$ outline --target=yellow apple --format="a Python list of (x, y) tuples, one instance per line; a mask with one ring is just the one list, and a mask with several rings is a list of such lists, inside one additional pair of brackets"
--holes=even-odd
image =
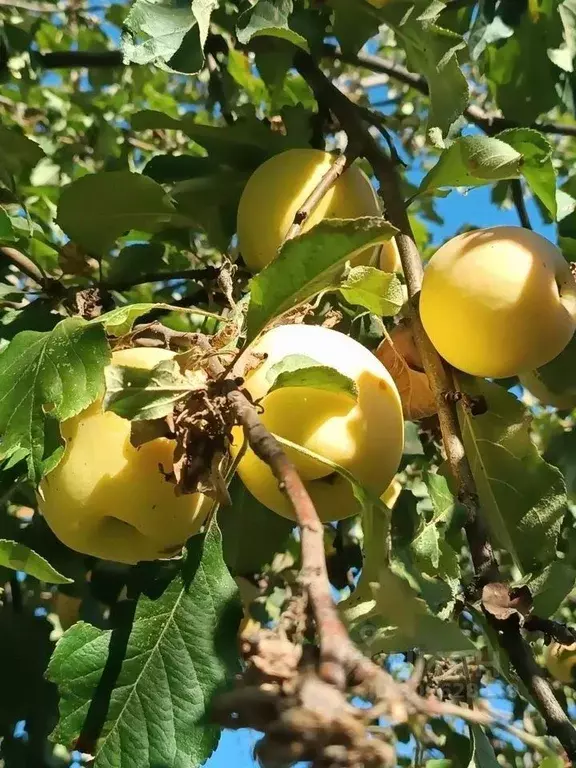
[(380, 497), (381, 501), (390, 509), (394, 507), (398, 499), (403, 487), (399, 481), (395, 479)]
[(425, 330), (438, 351), (452, 366), (475, 376), (500, 378), (521, 374), (541, 366), (553, 359), (565, 348), (574, 333), (576, 314), (576, 285), (568, 264), (555, 246), (539, 234), (519, 227), (503, 226), (468, 232), (453, 238), (435, 253), (425, 269), (420, 301), (420, 313)]
[[(141, 561), (168, 557), (178, 553), (188, 538), (199, 530), (210, 507), (210, 501), (201, 494), (176, 496), (174, 485), (165, 479), (163, 472), (170, 472), (173, 467), (174, 442), (164, 438), (155, 439), (135, 449), (130, 442), (131, 422), (109, 411), (103, 412), (102, 402), (96, 402), (77, 416), (62, 423), (61, 428), (66, 444), (64, 456), (56, 468), (43, 479), (40, 486), (39, 507), (48, 524), (59, 539), (74, 550), (103, 559), (132, 564)], [(172, 352), (162, 349), (134, 348), (115, 352), (112, 357), (112, 364), (148, 369), (173, 356)]]
[[(318, 326), (302, 325), (285, 325), (274, 328), (265, 334), (254, 344), (253, 351), (266, 356), (265, 360), (247, 376), (245, 387), (254, 399), (260, 401), (263, 411), (261, 418), (269, 430), (345, 468), (364, 486), (380, 497), (391, 483), (400, 462), (403, 446), (403, 422), (401, 402), (394, 382), (386, 369), (368, 349), (342, 333)], [(329, 467), (292, 449), (287, 449), (288, 453), (298, 470), (323, 522), (341, 519), (359, 512), (359, 507), (348, 481)], [(318, 365), (332, 367), (355, 382), (358, 390), (357, 400), (347, 393), (306, 387), (286, 387), (268, 393), (274, 378), (273, 367), (292, 354), (314, 359)], [(294, 519), (292, 508), (266, 464), (248, 447), (238, 467), (239, 475), (250, 492), (264, 505), (287, 518)], [(238, 427), (234, 434), (233, 455), (237, 454), (243, 442), (242, 432)]]
[(555, 393), (550, 390), (542, 380), (537, 370), (519, 376), (519, 380), (522, 386), (537, 400), (544, 406), (550, 406), (562, 410), (571, 410), (576, 408), (576, 392), (569, 391), (560, 393)]
[(386, 272), (401, 272), (402, 268), (398, 249), (395, 238), (392, 238), (382, 244), (379, 257), (379, 265), (380, 269)]
[(554, 640), (546, 649), (545, 654), (545, 665), (552, 677), (564, 683), (569, 684), (574, 682), (573, 670), (576, 663), (576, 643), (566, 646), (560, 644)]
[[(288, 150), (270, 158), (255, 171), (247, 182), (240, 200), (237, 216), (238, 247), (248, 268), (254, 272), (258, 272), (274, 259), (292, 224), (296, 213), (335, 161), (335, 156), (316, 149), (305, 148)], [(368, 178), (360, 168), (352, 164), (326, 193), (303, 225), (303, 233), (326, 218), (354, 218), (380, 215), (380, 206), (375, 192)], [(380, 247), (367, 249), (352, 260), (355, 265), (373, 263), (377, 256)], [(387, 256), (385, 263), (392, 263)]]

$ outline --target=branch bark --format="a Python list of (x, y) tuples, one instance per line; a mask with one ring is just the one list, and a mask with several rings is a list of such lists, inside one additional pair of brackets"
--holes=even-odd
[(18, 250), (7, 246), (1, 246), (0, 252), (21, 272), (38, 285), (44, 288), (46, 281), (46, 277), (40, 268), (27, 256)]
[(293, 238), (299, 235), (305, 223), (329, 189), (333, 186), (336, 181), (353, 162), (356, 158), (358, 154), (348, 151), (337, 157), (335, 161), (295, 214), (294, 220), (287, 233), (284, 242)]
[[(401, 193), (400, 182), (394, 162), (380, 148), (369, 132), (360, 111), (322, 72), (311, 57), (299, 52), (295, 57), (295, 66), (313, 90), (318, 101), (330, 108), (351, 141), (356, 142), (365, 158), (369, 161), (380, 184), (380, 194), (384, 202), (388, 220), (400, 230), (396, 239), (410, 298), (410, 311), (416, 343), (435, 398), (446, 456), (457, 487), (457, 497), (467, 510), (468, 518), (465, 529), (476, 574), (481, 582), (501, 581), (498, 567), (481, 513), (476, 486), (465, 452), (455, 406), (445, 395), (453, 389), (450, 370), (446, 367), (426, 335), (419, 318), (416, 301), (421, 287), (423, 271), (421, 261)], [(489, 614), (485, 614), (495, 629), (502, 648), (506, 650), (515, 669), (534, 699), (551, 732), (560, 742), (571, 760), (576, 760), (576, 730), (562, 709), (542, 672), (534, 660), (531, 650), (522, 637), (518, 626), (509, 622), (498, 622)]]
[(523, 186), (520, 179), (513, 179), (510, 183), (511, 185), (512, 199), (518, 215), (522, 227), (529, 229), (533, 229), (531, 224), (524, 197)]
[(105, 290), (123, 291), (136, 286), (148, 283), (163, 282), (174, 280), (201, 280), (210, 279), (216, 277), (219, 270), (214, 267), (207, 267), (198, 269), (186, 269), (163, 273), (146, 273), (137, 277), (103, 282), (100, 287)]

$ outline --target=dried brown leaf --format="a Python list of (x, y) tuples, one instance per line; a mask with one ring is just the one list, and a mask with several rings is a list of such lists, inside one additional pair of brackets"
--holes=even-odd
[(419, 420), (433, 415), (437, 412), (434, 399), (426, 374), (421, 370), (421, 363), (415, 345), (410, 328), (404, 320), (392, 330), (389, 336), (384, 339), (376, 350), (376, 355), (387, 369), (394, 380), (398, 389), (402, 404), (404, 417), (409, 420)]

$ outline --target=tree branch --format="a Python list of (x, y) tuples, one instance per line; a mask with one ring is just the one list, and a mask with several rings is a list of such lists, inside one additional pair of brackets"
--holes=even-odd
[(519, 219), (522, 227), (529, 229), (533, 229), (530, 220), (526, 206), (524, 197), (523, 186), (520, 179), (514, 179), (510, 181), (513, 202), (518, 214)]
[[(400, 230), (396, 239), (410, 298), (410, 312), (416, 343), (436, 401), (446, 457), (457, 485), (457, 497), (467, 510), (468, 518), (465, 529), (475, 570), (482, 582), (500, 580), (498, 567), (480, 511), (476, 487), (465, 452), (454, 404), (445, 396), (453, 387), (450, 373), (427, 337), (419, 319), (416, 303), (422, 280), (422, 264), (400, 190), (400, 181), (393, 161), (383, 153), (369, 132), (360, 112), (355, 106), (323, 73), (309, 55), (299, 52), (294, 59), (296, 68), (311, 87), (318, 101), (329, 107), (350, 139), (360, 146), (362, 153), (371, 164), (380, 185), (380, 194), (385, 204), (387, 219)], [(556, 736), (572, 760), (576, 760), (576, 731), (556, 699), (552, 690), (535, 662), (530, 648), (522, 638), (517, 624), (496, 621), (490, 613), (485, 614), (496, 630), (502, 648), (506, 650), (514, 667), (537, 703), (552, 735)]]
[(217, 276), (218, 272), (218, 268), (214, 267), (206, 267), (198, 269), (186, 269), (163, 273), (148, 273), (132, 278), (128, 278), (103, 282), (100, 287), (105, 290), (123, 291), (136, 286), (148, 283), (161, 282), (165, 282), (173, 280), (200, 280), (211, 279)]
[(324, 175), (294, 216), (294, 220), (284, 239), (284, 242), (297, 236), (301, 231), (306, 221), (328, 191), (349, 166), (353, 163), (357, 156), (355, 152), (348, 151), (339, 155), (326, 174)]
[(47, 69), (93, 68), (116, 67), (124, 66), (123, 56), (120, 51), (113, 50), (111, 51), (61, 51), (35, 54), (34, 61), (41, 67)]
[(219, 103), (222, 115), (227, 125), (233, 125), (236, 120), (234, 113), (230, 110), (226, 96), (221, 73), (219, 64), (215, 56), (211, 53), (206, 53), (206, 62), (209, 73), (209, 87), (212, 92), (214, 99)]
[[(424, 77), (410, 71), (400, 64), (392, 60), (369, 54), (348, 55), (342, 54), (334, 45), (326, 44), (324, 48), (324, 53), (327, 58), (362, 67), (385, 74), (413, 88), (424, 95), (429, 95), (428, 85)], [(490, 136), (508, 128), (522, 127), (519, 123), (496, 115), (489, 114), (477, 105), (469, 105), (463, 113), (468, 120), (482, 129)], [(527, 127), (537, 130), (543, 133), (570, 136), (576, 136), (576, 124), (550, 123), (535, 122)]]
[(6, 246), (0, 246), (0, 252), (21, 272), (38, 285), (44, 288), (46, 281), (46, 277), (40, 268), (26, 255), (14, 248)]

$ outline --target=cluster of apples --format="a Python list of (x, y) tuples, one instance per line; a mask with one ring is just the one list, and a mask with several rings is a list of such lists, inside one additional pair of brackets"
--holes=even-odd
[[(395, 382), (383, 363), (362, 345), (342, 333), (319, 326), (296, 324), (277, 326), (262, 335), (251, 348), (263, 362), (247, 374), (245, 388), (262, 407), (262, 420), (270, 431), (329, 462), (322, 461), (291, 448), (287, 449), (324, 521), (341, 519), (357, 512), (359, 506), (349, 483), (332, 465), (343, 467), (376, 496), (385, 498), (402, 456), (404, 433), (403, 407)], [(503, 377), (531, 371), (559, 354), (571, 338), (575, 326), (576, 286), (567, 264), (554, 246), (532, 231), (509, 227), (471, 232), (454, 238), (434, 255), (426, 268), (421, 298), (421, 316), (426, 330), (441, 355), (454, 366), (479, 377)], [(56, 535), (71, 548), (104, 559), (128, 563), (172, 556), (202, 525), (211, 504), (202, 494), (177, 496), (161, 470), (171, 470), (174, 444), (162, 437), (135, 449), (130, 442), (130, 422), (104, 410), (99, 402), (61, 426), (67, 444), (62, 462), (41, 482), (40, 508)], [(275, 258), (298, 210), (335, 159), (326, 152), (300, 148), (276, 155), (257, 169), (246, 185), (238, 210), (238, 243), (244, 262), (255, 273)], [(381, 215), (378, 199), (368, 177), (354, 164), (334, 184), (302, 227), (305, 231), (324, 219)], [(271, 390), (276, 365), (290, 355), (306, 356), (322, 366), (332, 367), (356, 383), (357, 396), (310, 387), (288, 387)], [(268, 508), (289, 518), (293, 514), (269, 468), (248, 447), (237, 465), (240, 478), (255, 497)], [(171, 353), (166, 350), (138, 348), (113, 352), (112, 364), (151, 368)], [(369, 248), (355, 258), (355, 264), (376, 265), (388, 272), (400, 270), (397, 248), (392, 240), (379, 249)], [(236, 428), (231, 453), (236, 457), (244, 440), (240, 429)]]

